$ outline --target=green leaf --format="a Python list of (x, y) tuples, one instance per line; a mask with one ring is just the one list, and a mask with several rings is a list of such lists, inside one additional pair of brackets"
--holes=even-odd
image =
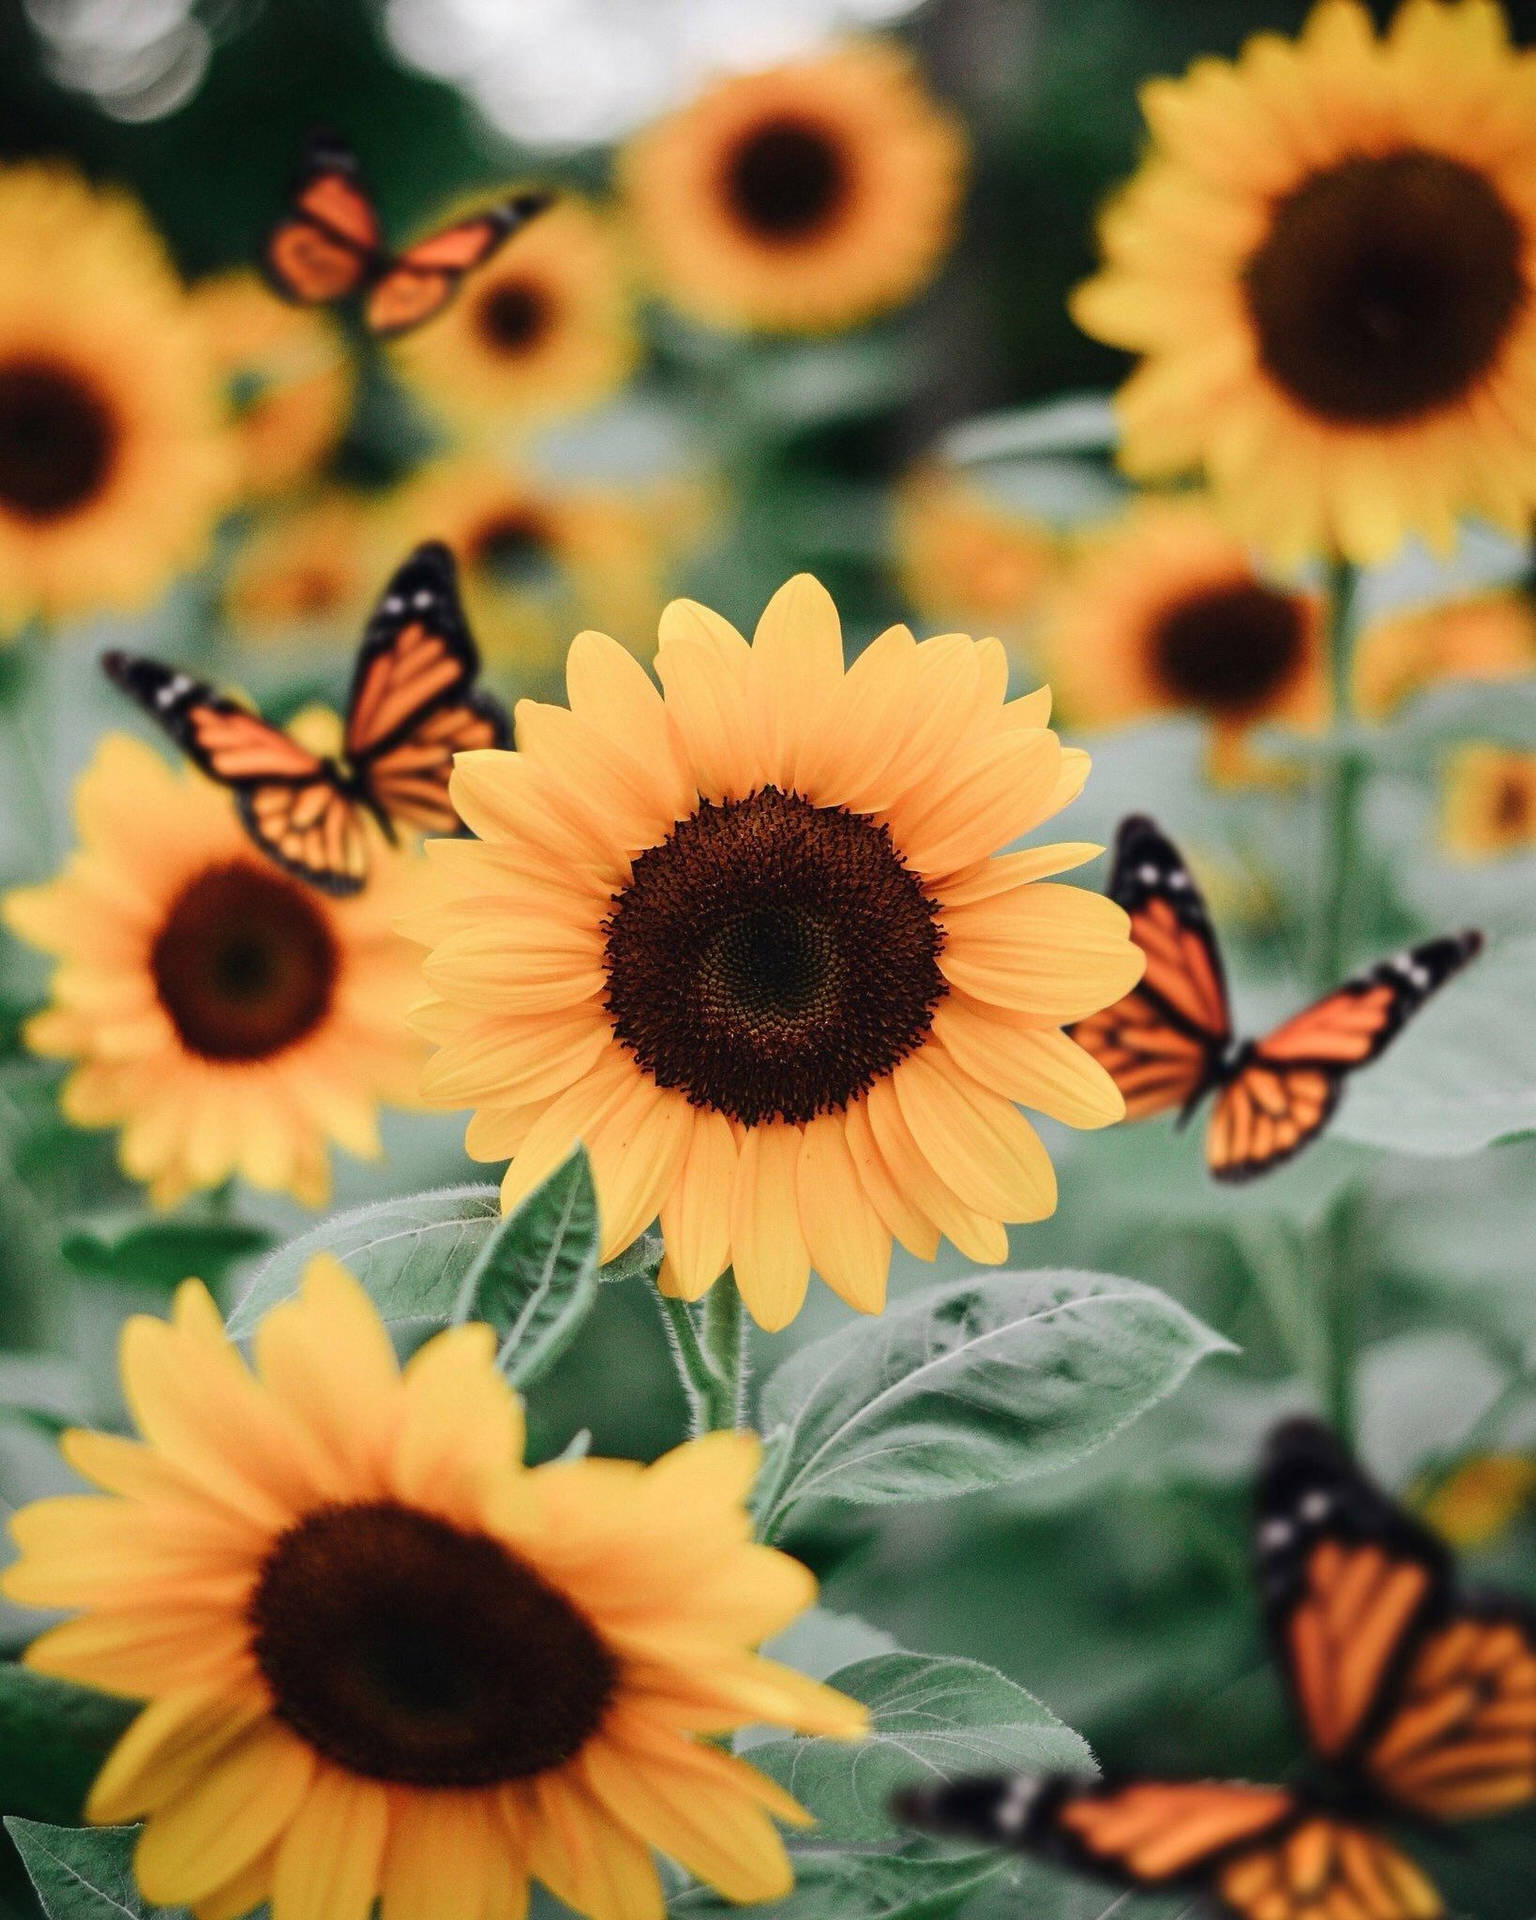
[(79, 1819), (86, 1794), (108, 1752), (140, 1709), (137, 1704), (43, 1675), (14, 1663), (0, 1664), (0, 1814), (17, 1814), (29, 1819), (68, 1823)]
[[(400, 1197), (337, 1214), (274, 1251), (228, 1319), (233, 1337), (247, 1338), (270, 1308), (297, 1292), (305, 1267), (316, 1253), (331, 1253), (361, 1280), (387, 1325), (423, 1332), (452, 1323), (465, 1283), (503, 1223), (497, 1187), (490, 1185), (468, 1185)], [(595, 1274), (599, 1283), (653, 1275), (661, 1257), (660, 1235), (650, 1231)]]
[(1094, 1273), (1039, 1271), (988, 1274), (935, 1287), (881, 1318), (858, 1322), (794, 1355), (769, 1381), (762, 1401), (762, 1427), (788, 1433), (775, 1482), (764, 1490), (762, 1532), (772, 1538), (795, 1508), (814, 1498), (873, 1504), (935, 1499), (1011, 1484), (1067, 1466), (1091, 1452), (1177, 1388), (1200, 1358), (1234, 1348), (1160, 1291), (1137, 1282)]
[(19, 1852), (49, 1920), (126, 1920), (179, 1920), (187, 1910), (150, 1907), (139, 1894), (132, 1868), (132, 1853), (140, 1830), (135, 1827), (97, 1828), (61, 1828), (19, 1819), (6, 1819), (5, 1826)]
[(89, 1277), (171, 1288), (190, 1276), (199, 1278), (217, 1288), (233, 1266), (271, 1250), (275, 1238), (264, 1226), (217, 1219), (150, 1221), (135, 1218), (124, 1222), (96, 1221), (65, 1231), (60, 1250), (68, 1266)]
[(896, 1838), (901, 1831), (889, 1815), (890, 1798), (899, 1788), (976, 1773), (1021, 1772), (1095, 1772), (1094, 1758), (1085, 1741), (1022, 1687), (980, 1662), (897, 1651), (841, 1668), (828, 1684), (867, 1705), (871, 1717), (868, 1738), (855, 1744), (819, 1738), (774, 1739), (746, 1749), (749, 1762), (779, 1782), (816, 1817), (816, 1843), (869, 1843)]
[(809, 1851), (797, 1849), (793, 1855), (796, 1877), (794, 1890), (781, 1900), (742, 1909), (704, 1887), (691, 1888), (673, 1899), (667, 1911), (679, 1920), (722, 1920), (745, 1913), (753, 1920), (950, 1920), (970, 1897), (1003, 1868), (998, 1856), (961, 1859), (924, 1858), (839, 1850)]
[(1415, 1018), (1382, 1061), (1351, 1083), (1333, 1128), (1337, 1134), (1363, 1144), (1426, 1157), (1464, 1157), (1494, 1143), (1536, 1131), (1536, 936), (1503, 941), (1480, 956)]
[(311, 1257), (329, 1252), (360, 1279), (388, 1326), (447, 1325), (466, 1277), (501, 1218), (498, 1191), (493, 1185), (471, 1185), (416, 1194), (369, 1205), (335, 1216), (280, 1247), (259, 1270), (252, 1285), (229, 1318), (229, 1330), (235, 1338), (248, 1336), (271, 1307), (295, 1294)]
[(1118, 425), (1111, 397), (1090, 393), (1064, 396), (1033, 406), (981, 416), (952, 427), (940, 442), (940, 454), (957, 465), (1038, 457), (1051, 454), (1109, 451), (1118, 440)]
[(595, 1302), (599, 1226), (597, 1198), (587, 1155), (579, 1146), (556, 1171), (495, 1226), (463, 1283), (454, 1318), (483, 1320), (494, 1326), (502, 1343), (497, 1363), (513, 1386), (523, 1387), (543, 1373), (563, 1354)]
[(87, 1424), (91, 1417), (91, 1391), (84, 1370), (72, 1361), (41, 1354), (8, 1351), (0, 1354), (0, 1419), (17, 1419), (55, 1436), (71, 1426)]

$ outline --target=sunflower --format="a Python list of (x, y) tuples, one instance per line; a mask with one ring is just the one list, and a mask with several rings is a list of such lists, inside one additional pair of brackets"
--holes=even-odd
[(922, 620), (998, 633), (1011, 644), (1030, 631), (1060, 559), (1061, 540), (1044, 522), (993, 500), (965, 475), (925, 462), (909, 472), (896, 489), (894, 539), (898, 583), (905, 598)]
[(0, 626), (9, 631), (31, 614), (53, 619), (104, 609), (134, 609), (153, 599), (179, 569), (200, 560), (233, 482), (235, 454), (219, 416), (216, 376), (200, 329), (156, 235), (135, 203), (119, 192), (93, 190), (71, 172), (50, 165), (0, 169)]
[(62, 1442), (67, 1460), (107, 1495), (39, 1500), (11, 1521), (22, 1556), (0, 1579), (12, 1599), (83, 1612), (32, 1642), (29, 1666), (147, 1702), (97, 1776), (86, 1810), (97, 1823), (148, 1819), (134, 1856), (137, 1879), (150, 1902), (191, 1905), (199, 1920), (233, 1920), (270, 1898), (273, 1920), (365, 1920), (380, 1895), (383, 1920), (521, 1920), (532, 1875), (589, 1920), (662, 1920), (653, 1846), (737, 1901), (772, 1900), (790, 1889), (790, 1867), (769, 1813), (805, 1825), (797, 1802), (746, 1764), (700, 1737), (759, 1721), (856, 1738), (865, 1718), (855, 1703), (750, 1651), (810, 1603), (816, 1583), (795, 1560), (752, 1541), (744, 1503), (758, 1460), (754, 1437), (713, 1433), (648, 1466), (595, 1459), (525, 1469), (521, 1404), (495, 1370), (492, 1329), (462, 1325), (426, 1343), (401, 1374), (386, 1331), (354, 1278), (323, 1254), (310, 1262), (298, 1297), (272, 1310), (256, 1333), (254, 1377), (226, 1338), (211, 1298), (196, 1280), (178, 1290), (170, 1324), (136, 1315), (122, 1335), (123, 1385), (143, 1442), (73, 1431)]
[(1501, 681), (1536, 674), (1536, 610), (1524, 594), (1499, 592), (1382, 618), (1365, 629), (1356, 645), (1353, 664), (1354, 697), (1357, 710), (1364, 717), (1381, 720), (1417, 693), (1440, 682), (1458, 680)]
[(1296, 43), (1265, 33), (1250, 41), (1237, 62), (1199, 60), (1182, 81), (1152, 81), (1141, 96), (1153, 143), (1142, 169), (1102, 219), (1105, 270), (1077, 291), (1072, 311), (1088, 333), (1144, 356), (1120, 397), (1124, 465), (1140, 478), (1205, 468), (1241, 530), (1286, 557), (1327, 549), (1366, 563), (1389, 555), (1409, 531), (1448, 546), (1459, 514), (1472, 511), (1524, 534), (1536, 497), (1536, 141), (1529, 137), (1536, 57), (1513, 51), (1495, 0), (1406, 0), (1381, 40), (1361, 0), (1320, 0)]
[(242, 454), (244, 488), (253, 495), (280, 492), (309, 477), (335, 449), (353, 407), (354, 374), (344, 340), (328, 314), (295, 307), (275, 297), (252, 272), (237, 270), (206, 279), (192, 289), (191, 302), (205, 328), (235, 421)]
[(1517, 1455), (1490, 1454), (1470, 1458), (1432, 1492), (1422, 1505), (1422, 1514), (1429, 1524), (1455, 1547), (1465, 1549), (1487, 1545), (1498, 1538), (1536, 1499), (1536, 1462)]
[(366, 618), (369, 602), (388, 561), (362, 500), (338, 490), (325, 493), (260, 525), (238, 553), (225, 580), (223, 600), (226, 616), (249, 636), (265, 640), (280, 638), (312, 640), (318, 633), (349, 632)]
[(513, 1157), (501, 1193), (511, 1207), (581, 1139), (593, 1159), (607, 1259), (660, 1214), (669, 1290), (697, 1299), (732, 1262), (742, 1297), (761, 1326), (782, 1328), (798, 1311), (812, 1266), (855, 1309), (880, 1310), (893, 1236), (927, 1259), (944, 1233), (974, 1260), (1006, 1257), (1005, 1221), (1039, 1220), (1056, 1204), (1052, 1164), (1016, 1101), (1078, 1126), (1103, 1126), (1124, 1112), (1113, 1082), (1060, 1028), (1123, 995), (1143, 968), (1122, 910), (1095, 893), (1039, 882), (1092, 856), (1081, 843), (991, 856), (1062, 808), (1081, 788), (1088, 760), (1048, 731), (1048, 692), (1007, 703), (1003, 647), (953, 634), (918, 645), (905, 627), (888, 630), (844, 673), (838, 618), (827, 592), (802, 574), (773, 596), (750, 646), (723, 618), (687, 600), (663, 611), (656, 664), (664, 696), (629, 652), (599, 633), (578, 635), (567, 660), (570, 708), (519, 703), (516, 751), (459, 755), (453, 798), (480, 842), (432, 843), (444, 896), (410, 918), (435, 1000), (417, 1018), (440, 1048), (422, 1082), (429, 1099), (477, 1107), (466, 1141), (475, 1158)]
[(1158, 714), (1189, 711), (1203, 716), (1211, 727), (1213, 767), (1221, 775), (1238, 775), (1251, 765), (1245, 735), (1256, 725), (1280, 722), (1307, 728), (1323, 723), (1327, 710), (1321, 604), (1316, 597), (1275, 584), (1259, 573), (1249, 552), (1199, 499), (1143, 500), (1116, 524), (1087, 536), (1056, 591), (1042, 628), (1041, 654), (1073, 725), (1087, 729), (1118, 726)]
[(633, 215), (639, 245), (657, 288), (675, 305), (711, 325), (813, 333), (847, 328), (908, 299), (930, 279), (954, 235), (966, 161), (964, 138), (956, 120), (930, 96), (909, 57), (891, 43), (852, 43), (769, 70), (722, 79), (691, 104), (638, 134), (619, 155), (619, 177)]
[(598, 624), (629, 639), (654, 630), (671, 563), (696, 533), (701, 515), (696, 491), (683, 483), (659, 483), (648, 491), (594, 482), (553, 482), (474, 454), (449, 457), (424, 469), (393, 497), (386, 524), (401, 549), (427, 537), (444, 540), (456, 553), (469, 620), (487, 657), (511, 662), (535, 679), (557, 673), (565, 635), (582, 626)]
[(393, 350), (398, 369), (422, 395), (460, 428), (476, 431), (509, 418), (533, 419), (577, 411), (609, 396), (627, 381), (640, 355), (628, 278), (610, 216), (577, 196), (564, 193), (555, 206), (482, 271), (439, 319), (400, 340)]
[(60, 1094), (63, 1111), (78, 1126), (121, 1128), (120, 1162), (161, 1207), (236, 1175), (317, 1207), (328, 1193), (327, 1140), (365, 1157), (378, 1154), (377, 1102), (413, 1102), (422, 1053), (403, 1025), (419, 983), (411, 949), (392, 932), (392, 918), (412, 901), (421, 863), (378, 846), (368, 886), (356, 897), (335, 901), (290, 878), (253, 848), (226, 792), (190, 770), (174, 772), (146, 746), (124, 735), (104, 739), (75, 790), (81, 846), (58, 878), (4, 896), (3, 917), (16, 934), (59, 958), (48, 1007), (29, 1021), (25, 1037), (35, 1052), (76, 1062)]
[(1445, 775), (1442, 830), (1446, 849), (1463, 860), (1483, 861), (1536, 850), (1536, 753), (1516, 751), (1490, 745), (1471, 745), (1458, 749), (1450, 759)]

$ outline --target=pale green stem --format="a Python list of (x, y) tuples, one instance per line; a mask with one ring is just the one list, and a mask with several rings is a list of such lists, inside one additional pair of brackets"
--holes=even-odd
[(746, 1377), (746, 1341), (741, 1299), (730, 1270), (725, 1271), (700, 1306), (658, 1295), (672, 1357), (689, 1407), (693, 1434), (737, 1428), (743, 1424)]
[(1352, 563), (1338, 558), (1330, 567), (1327, 593), (1328, 665), (1334, 738), (1325, 773), (1322, 863), (1314, 929), (1312, 971), (1314, 991), (1321, 997), (1339, 984), (1349, 956), (1359, 837), (1359, 811), (1365, 783), (1365, 763), (1347, 740), (1354, 721), (1352, 686), (1354, 613), (1358, 576)]

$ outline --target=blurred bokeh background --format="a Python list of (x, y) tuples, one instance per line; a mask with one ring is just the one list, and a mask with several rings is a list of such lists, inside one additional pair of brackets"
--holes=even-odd
[[(1, 666), (0, 875), (6, 886), (51, 874), (70, 843), (69, 788), (109, 728), (143, 729), (93, 667), (103, 645), (132, 645), (248, 690), (275, 719), (341, 696), (360, 625), (390, 566), (421, 538), (455, 544), (490, 683), (507, 699), (552, 692), (569, 636), (596, 624), (647, 658), (664, 599), (690, 593), (747, 626), (786, 575), (810, 567), (835, 593), (853, 649), (891, 620), (1002, 635), (1022, 686), (1058, 679), (1067, 731), (1096, 749), (1096, 776), (1066, 830), (1106, 840), (1124, 810), (1149, 810), (1184, 842), (1224, 929), (1245, 1027), (1297, 1004), (1318, 838), (1306, 686), (1275, 687), (1237, 713), (1164, 686), (1125, 700), (1145, 583), (1209, 565), (1204, 524), (1143, 535), (1109, 450), (1107, 398), (1127, 363), (1074, 328), (1065, 299), (1094, 263), (1094, 211), (1139, 155), (1138, 82), (1305, 18), (1297, 0), (323, 0), (6, 0), (0, 7), (0, 205), (24, 162), (59, 161), (138, 200), (182, 281), (229, 470), (181, 552), (131, 594), (22, 591)], [(1536, 913), (1536, 623), (1528, 548), (1473, 527), (1449, 560), (1414, 550), (1367, 578), (1360, 709), (1379, 720), (1354, 960), (1440, 927), (1480, 923), (1496, 936), (1485, 993), (1457, 988), (1435, 1030), (1404, 1042), (1325, 1144), (1286, 1174), (1235, 1195), (1208, 1186), (1193, 1141), (1161, 1127), (1051, 1140), (1064, 1171), (1057, 1219), (1014, 1235), (1015, 1263), (1120, 1271), (1166, 1287), (1243, 1347), (1086, 1470), (1023, 1502), (990, 1499), (883, 1519), (821, 1512), (796, 1544), (827, 1579), (826, 1599), (921, 1648), (979, 1656), (1028, 1684), (1112, 1762), (1268, 1775), (1296, 1758), (1247, 1581), (1246, 1478), (1264, 1425), (1326, 1385), (1295, 1304), (1307, 1272), (1347, 1260), (1357, 1298), (1352, 1390), (1363, 1454), (1395, 1487), (1430, 1498), (1464, 1462), (1536, 1449), (1536, 1151), (1518, 1120), (1536, 1076), (1532, 1037), (1505, 1017), (1529, 996)], [(18, 1034), (47, 977), (43, 960), (7, 937), (0, 963), (0, 1502), (10, 1507), (64, 1482), (50, 1439), (64, 1419), (119, 1420), (110, 1354), (124, 1313), (163, 1305), (176, 1257), (123, 1238), (139, 1204), (105, 1133), (71, 1129), (56, 1111), (57, 1068), (27, 1057)], [(712, 123), (681, 118), (742, 75), (846, 56), (851, 138), (886, 144), (898, 100), (912, 173), (873, 229), (868, 294), (812, 321), (753, 317), (753, 275), (703, 298), (666, 243), (708, 258), (719, 237), (661, 131), (704, 144)], [(390, 235), (401, 240), (513, 183), (554, 185), (562, 200), (417, 337), (360, 356), (340, 325), (277, 303), (253, 270), (305, 135), (323, 124), (356, 146)], [(585, 1426), (601, 1451), (650, 1455), (676, 1439), (684, 1414), (645, 1290), (619, 1286), (531, 1408), (537, 1450), (552, 1454)], [(465, 1160), (456, 1116), (393, 1117), (380, 1165), (338, 1162), (333, 1206), (488, 1175)], [(1428, 1849), (1455, 1911), (1531, 1920), (1536, 1839), (1517, 1821), (1463, 1851)], [(1445, 1510), (1483, 1571), (1536, 1596), (1536, 1523), (1518, 1475), (1491, 1508)], [(186, 1219), (223, 1226), (230, 1297), (263, 1247), (308, 1223), (293, 1203), (238, 1189), (187, 1203)], [(1451, 1076), (1493, 1087), (1494, 1118), (1414, 1127)], [(840, 1324), (846, 1311), (825, 1294), (760, 1360)], [(1536, 3), (1508, 6), (1516, 39), (1536, 43)], [(0, 283), (26, 275), (0, 216)], [(1301, 577), (1265, 585), (1299, 604), (1317, 583)], [(13, 1652), (28, 1623), (9, 1612), (0, 1630)]]

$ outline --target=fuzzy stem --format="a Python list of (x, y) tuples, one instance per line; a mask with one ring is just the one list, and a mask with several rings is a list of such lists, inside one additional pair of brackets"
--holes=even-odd
[(1354, 720), (1352, 686), (1354, 612), (1358, 575), (1352, 563), (1338, 557), (1330, 564), (1328, 587), (1328, 661), (1334, 746), (1325, 775), (1322, 866), (1313, 943), (1313, 986), (1320, 997), (1339, 984), (1350, 952), (1351, 908), (1358, 854), (1360, 804), (1364, 791), (1366, 767), (1359, 755), (1338, 736), (1350, 730)]
[(693, 1434), (737, 1428), (742, 1424), (746, 1379), (746, 1344), (742, 1303), (729, 1269), (697, 1308), (681, 1300), (658, 1296), (671, 1354), (688, 1404)]

